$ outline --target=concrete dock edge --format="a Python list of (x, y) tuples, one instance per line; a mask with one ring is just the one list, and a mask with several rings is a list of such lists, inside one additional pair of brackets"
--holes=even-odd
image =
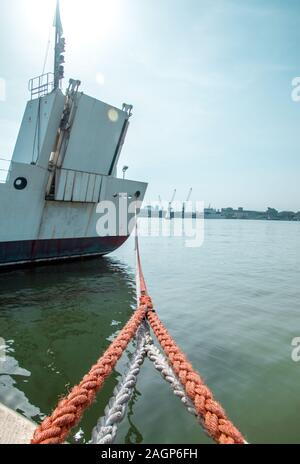
[(34, 432), (36, 425), (16, 412), (8, 408), (2, 404), (0, 404), (0, 444), (29, 444)]

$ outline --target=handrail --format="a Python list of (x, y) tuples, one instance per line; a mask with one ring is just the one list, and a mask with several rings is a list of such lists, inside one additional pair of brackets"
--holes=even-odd
[[(84, 171), (68, 168), (62, 167), (58, 167), (55, 169), (62, 171), (63, 171), (86, 174), (99, 176), (107, 178), (113, 178), (119, 180), (124, 180), (124, 179), (110, 175), (107, 174), (97, 173), (89, 171)], [(136, 182), (135, 181), (128, 179), (126, 179), (126, 181), (132, 182)]]
[(54, 77), (53, 73), (47, 73), (33, 78), (29, 81), (28, 88), (31, 93), (31, 100), (35, 97), (39, 98), (47, 95), (53, 91), (54, 87)]

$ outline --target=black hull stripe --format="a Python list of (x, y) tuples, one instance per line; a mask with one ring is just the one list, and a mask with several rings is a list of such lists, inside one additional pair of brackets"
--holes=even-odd
[(71, 259), (104, 255), (112, 252), (121, 246), (126, 241), (128, 237), (121, 237), (102, 237), (84, 238), (60, 239), (42, 240), (28, 241), (0, 242), (0, 267), (34, 263)]

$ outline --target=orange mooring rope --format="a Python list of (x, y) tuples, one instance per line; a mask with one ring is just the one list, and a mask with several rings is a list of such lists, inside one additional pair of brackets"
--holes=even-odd
[(102, 387), (105, 379), (109, 376), (117, 362), (133, 337), (145, 316), (145, 307), (141, 306), (133, 315), (129, 321), (105, 353), (92, 368), (88, 374), (83, 379), (79, 385), (74, 387), (68, 396), (60, 401), (57, 407), (50, 417), (46, 418), (37, 429), (31, 442), (33, 444), (59, 444), (65, 441), (71, 429), (79, 423), (84, 412), (91, 404), (95, 398), (96, 394)]
[(211, 437), (219, 444), (245, 444), (245, 440), (241, 434), (227, 418), (223, 409), (219, 403), (215, 401), (212, 393), (176, 344), (162, 323), (153, 309), (153, 305), (146, 286), (142, 268), (139, 250), (138, 236), (136, 233), (136, 247), (138, 271), (140, 282), (141, 295), (140, 300), (141, 304), (146, 305), (148, 309), (147, 314), (147, 318), (169, 361), (175, 373), (184, 387), (187, 395), (192, 401), (199, 416), (202, 420), (203, 426)]
[(67, 397), (61, 400), (51, 416), (46, 418), (36, 430), (31, 444), (59, 444), (65, 441), (71, 429), (79, 423), (85, 410), (89, 407), (95, 398), (96, 394), (101, 388), (105, 380), (110, 374), (146, 316), (165, 353), (174, 371), (183, 385), (187, 395), (192, 401), (199, 416), (202, 420), (204, 427), (208, 433), (218, 444), (245, 444), (244, 438), (228, 419), (219, 403), (214, 400), (213, 395), (171, 337), (153, 309), (152, 300), (148, 293), (143, 273), (139, 251), (138, 236), (136, 231), (136, 245), (138, 276), (140, 287), (140, 305), (123, 329), (104, 354), (91, 369), (78, 386), (75, 386)]
[(198, 414), (202, 420), (203, 426), (211, 437), (219, 444), (244, 444), (245, 440), (241, 434), (227, 418), (223, 409), (218, 402), (214, 400), (213, 395), (209, 388), (205, 385), (202, 379), (189, 362), (163, 325), (154, 311), (150, 310), (147, 314), (148, 320), (166, 355), (174, 371), (177, 375), (180, 381), (184, 387), (187, 395), (193, 403)]

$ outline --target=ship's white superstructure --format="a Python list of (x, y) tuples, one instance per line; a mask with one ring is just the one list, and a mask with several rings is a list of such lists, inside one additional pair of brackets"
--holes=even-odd
[[(58, 85), (63, 77), (62, 66), (57, 60), (61, 60), (62, 45), (62, 29), (58, 9), (56, 31), (56, 62), (54, 74), (46, 74), (30, 82), (31, 99), (27, 104), (13, 155), (9, 173), (5, 183), (0, 184), (0, 266), (106, 254), (120, 246), (127, 238), (131, 231), (126, 227), (134, 213), (126, 215), (126, 224), (119, 224), (119, 212), (120, 198), (125, 196), (130, 210), (130, 203), (143, 200), (147, 186), (145, 183), (116, 178), (118, 161), (127, 132), (132, 110), (132, 106), (126, 105), (119, 109), (79, 92), (80, 82), (71, 79), (65, 96)], [(112, 201), (116, 209), (116, 234), (98, 233), (97, 222), (100, 217), (96, 206), (103, 201)]]

